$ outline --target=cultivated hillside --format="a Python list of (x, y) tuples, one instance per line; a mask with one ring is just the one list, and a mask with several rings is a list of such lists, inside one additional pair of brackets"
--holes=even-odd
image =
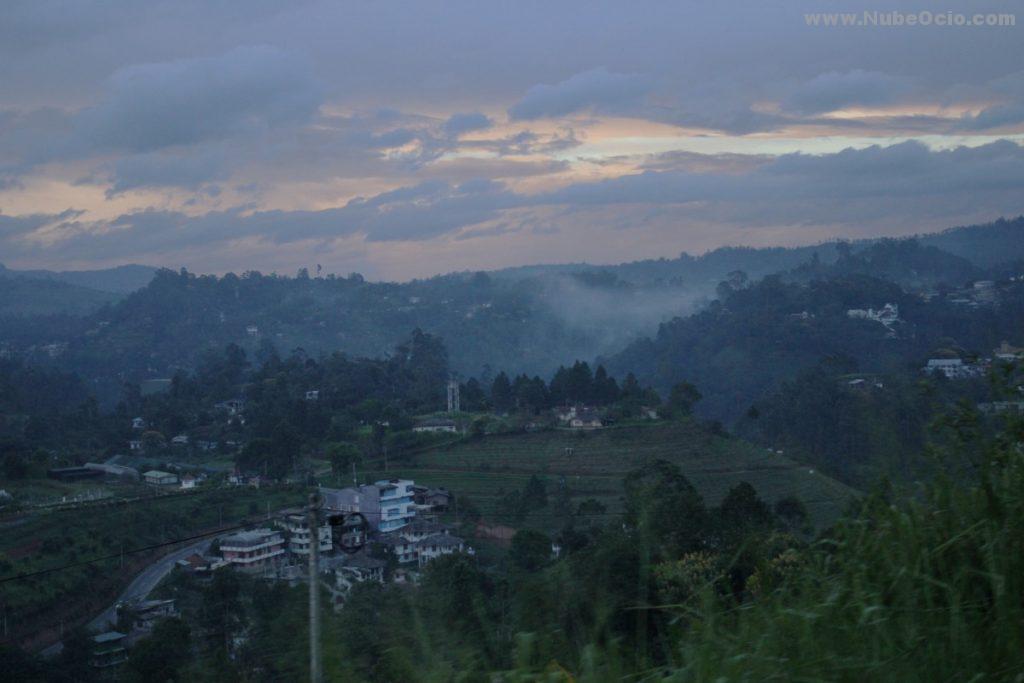
[(590, 497), (599, 501), (609, 513), (620, 513), (623, 476), (649, 460), (664, 459), (677, 465), (710, 505), (717, 505), (730, 487), (745, 481), (754, 486), (761, 498), (770, 503), (794, 494), (806, 505), (812, 521), (819, 529), (833, 522), (857, 494), (854, 489), (777, 453), (753, 446), (738, 439), (715, 435), (694, 421), (611, 428), (590, 432), (561, 430), (490, 436), (478, 440), (435, 449), (414, 455), (414, 466), (400, 465), (388, 471), (387, 476), (406, 475), (423, 484), (449, 487), (458, 496), (468, 496), (488, 521), (501, 521), (503, 513), (501, 498), (511, 491), (522, 490), (534, 474), (546, 480), (548, 506), (527, 514), (524, 524), (550, 528), (555, 522), (557, 493), (563, 481), (574, 507)]

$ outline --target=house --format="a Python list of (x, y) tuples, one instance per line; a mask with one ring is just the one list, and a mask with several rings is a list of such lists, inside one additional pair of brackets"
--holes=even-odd
[(143, 444), (141, 440), (129, 440), (129, 450), (134, 451), (139, 451), (143, 450)]
[(175, 607), (175, 599), (167, 599), (163, 600), (138, 600), (125, 603), (119, 603), (117, 607), (119, 615), (124, 615), (127, 621), (134, 629), (151, 630), (156, 623), (163, 619), (177, 616), (178, 612)]
[(181, 477), (181, 488), (184, 490), (194, 489), (197, 484), (197, 478), (191, 475), (187, 474)]
[(201, 451), (207, 452), (216, 450), (219, 445), (217, 441), (203, 440), (198, 440), (196, 443), (197, 448)]
[(1001, 361), (1010, 362), (1024, 360), (1024, 348), (1014, 347), (1004, 340), (998, 348), (993, 351), (993, 357)]
[(315, 401), (319, 400), (319, 394), (320, 394), (319, 390), (310, 390), (305, 392), (305, 401)]
[(178, 484), (179, 480), (176, 474), (158, 470), (150, 470), (142, 474), (144, 483), (154, 486), (170, 486)]
[(450, 506), (453, 496), (448, 490), (442, 487), (437, 488), (419, 487), (415, 487), (414, 492), (414, 499), (417, 504), (433, 511), (446, 511)]
[(413, 480), (394, 479), (378, 481), (371, 485), (363, 485), (341, 489), (320, 489), (325, 510), (337, 512), (357, 512), (363, 515), (371, 529), (384, 533), (397, 530), (409, 523), (415, 516), (413, 496), (414, 484)]
[(189, 437), (184, 434), (179, 434), (181, 435), (174, 436), (171, 440), (172, 445), (181, 446), (187, 446), (189, 442)]
[(99, 472), (106, 476), (134, 480), (138, 480), (140, 475), (137, 469), (131, 467), (113, 464), (103, 463), (96, 463), (86, 462), (84, 468)]
[(978, 404), (979, 411), (990, 414), (1009, 413), (1015, 413), (1020, 415), (1024, 415), (1024, 401), (994, 401), (996, 402), (982, 403)]
[(410, 540), (401, 534), (397, 533), (383, 535), (378, 537), (375, 542), (394, 556), (398, 563), (403, 564), (416, 563), (417, 557), (415, 546), (416, 541)]
[(417, 542), (431, 536), (440, 534), (445, 535), (450, 534), (450, 527), (442, 523), (430, 520), (415, 520), (398, 531), (399, 535), (408, 540), (413, 542)]
[(880, 309), (876, 310), (872, 308), (864, 309), (850, 309), (846, 312), (848, 317), (854, 319), (864, 319), (878, 322), (889, 329), (894, 323), (899, 322), (899, 313), (897, 304), (887, 303)]
[(227, 565), (227, 562), (219, 558), (209, 558), (196, 553), (175, 562), (177, 566), (186, 571), (190, 572), (199, 577), (208, 577), (215, 571)]
[(96, 635), (92, 638), (93, 644), (92, 654), (90, 662), (94, 668), (106, 668), (119, 665), (127, 660), (126, 634), (114, 630)]
[(413, 428), (413, 432), (442, 432), (457, 433), (458, 429), (455, 421), (448, 419), (432, 419), (419, 422)]
[(214, 409), (228, 413), (231, 417), (240, 414), (244, 409), (245, 404), (244, 399), (236, 398), (214, 404)]
[(995, 282), (991, 280), (975, 281), (972, 288), (972, 297), (977, 303), (991, 304), (996, 302), (997, 298), (997, 290), (995, 286)]
[(267, 528), (259, 528), (225, 537), (220, 541), (220, 552), (227, 563), (243, 571), (256, 572), (275, 567), (282, 561), (285, 553), (285, 542), (281, 532)]
[(250, 337), (259, 337), (259, 330), (258, 326), (254, 325), (248, 325), (246, 328), (246, 334)]
[(350, 589), (354, 584), (368, 581), (372, 581), (380, 583), (384, 583), (384, 570), (386, 563), (382, 560), (371, 557), (364, 550), (341, 558), (335, 569), (336, 585), (344, 590)]
[(568, 422), (575, 418), (577, 413), (577, 406), (572, 406), (570, 407), (563, 407), (555, 408), (554, 411), (556, 418), (561, 422)]
[(569, 421), (570, 427), (577, 429), (597, 429), (603, 427), (603, 423), (597, 412), (589, 409), (586, 409), (577, 411), (575, 416)]
[(642, 406), (640, 409), (641, 416), (649, 420), (659, 420), (659, 414), (657, 409), (653, 407), (646, 406)]
[(415, 543), (418, 564), (421, 568), (437, 557), (465, 552), (469, 554), (474, 554), (473, 550), (467, 547), (461, 538), (448, 534), (433, 534)]
[(137, 430), (145, 430), (147, 426), (146, 421), (141, 417), (135, 417), (132, 421), (132, 429)]
[[(307, 515), (302, 512), (289, 512), (276, 521), (276, 525), (286, 532), (288, 551), (294, 555), (306, 557), (310, 552), (310, 534)], [(319, 549), (320, 553), (330, 552), (333, 548), (332, 528), (325, 519), (319, 528)]]
[(82, 466), (84, 467), (77, 467), (53, 468), (47, 470), (47, 477), (59, 481), (76, 481), (85, 479), (98, 478), (103, 477), (103, 472), (95, 469)]
[(965, 364), (961, 358), (935, 358), (928, 360), (927, 365), (922, 369), (925, 373), (930, 374), (941, 373), (949, 379), (962, 379), (977, 376), (983, 373), (981, 366)]
[(846, 385), (850, 390), (865, 391), (869, 391), (873, 389), (880, 389), (884, 387), (883, 382), (876, 380), (871, 380), (864, 378), (857, 378), (846, 381)]

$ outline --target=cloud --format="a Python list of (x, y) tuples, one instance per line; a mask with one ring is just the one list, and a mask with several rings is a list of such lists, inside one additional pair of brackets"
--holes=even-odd
[(617, 111), (640, 103), (653, 86), (648, 78), (633, 74), (614, 73), (602, 67), (579, 73), (555, 85), (541, 84), (531, 87), (523, 98), (507, 111), (512, 120), (526, 120), (562, 116), (590, 109), (606, 111)]
[(191, 154), (160, 152), (154, 152), (122, 157), (116, 161), (110, 179), (112, 183), (106, 192), (108, 198), (118, 195), (133, 189), (148, 187), (175, 187), (192, 190), (196, 190), (210, 181), (225, 179), (228, 174), (227, 160), (224, 155), (224, 149), (215, 145)]
[(785, 109), (802, 114), (820, 114), (836, 111), (852, 106), (878, 106), (891, 104), (897, 101), (908, 92), (909, 86), (904, 80), (884, 73), (856, 69), (844, 72), (832, 71), (818, 75), (795, 88), (784, 102)]
[[(917, 142), (845, 150), (823, 155), (789, 154), (771, 158), (728, 155), (669, 157), (674, 166), (533, 194), (517, 193), (492, 180), (478, 179), (459, 183), (431, 180), (352, 200), (337, 208), (303, 211), (253, 211), (242, 207), (195, 216), (178, 212), (150, 210), (126, 214), (110, 222), (76, 223), (77, 215), (63, 215), (48, 253), (83, 259), (137, 258), (149, 254), (166, 254), (188, 249), (223, 249), (224, 244), (240, 239), (254, 240), (271, 248), (275, 245), (355, 239), (367, 245), (396, 242), (414, 243), (445, 239), (464, 242), (480, 237), (496, 237), (522, 231), (514, 226), (516, 211), (559, 211), (558, 228), (586, 241), (590, 232), (632, 230), (640, 241), (651, 226), (699, 221), (704, 225), (770, 227), (789, 238), (827, 224), (861, 232), (866, 224), (917, 227), (924, 221), (957, 222), (960, 216), (976, 216), (979, 208), (1015, 215), (1023, 210), (1020, 188), (1024, 186), (1024, 147), (1005, 140), (979, 146), (934, 151)], [(0, 217), (0, 232), (18, 237), (58, 220), (51, 216)], [(18, 243), (3, 239), (0, 243), (16, 255)]]
[(310, 63), (294, 54), (269, 46), (237, 47), (219, 56), (134, 65), (120, 69), (109, 79), (106, 96), (100, 104), (81, 113), (76, 120), (76, 132), (80, 141), (96, 148), (148, 152), (179, 145), (190, 145), (280, 126), (307, 122), (322, 103), (321, 88), (313, 75)]
[(494, 124), (486, 115), (479, 113), (457, 113), (449, 117), (442, 126), (442, 130), (448, 135), (457, 136), (469, 132), (488, 129)]
[(975, 115), (966, 114), (954, 125), (953, 130), (976, 132), (1015, 126), (1024, 123), (1024, 70), (995, 80), (990, 86), (994, 95), (1003, 101), (984, 108)]

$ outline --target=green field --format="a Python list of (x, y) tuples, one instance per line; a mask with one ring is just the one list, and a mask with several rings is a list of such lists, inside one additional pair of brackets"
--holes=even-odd
[(770, 503), (788, 495), (796, 495), (807, 507), (813, 524), (819, 529), (833, 522), (858, 492), (833, 479), (784, 457), (733, 438), (716, 436), (692, 421), (610, 428), (589, 432), (561, 430), (489, 436), (421, 452), (382, 471), (360, 473), (366, 479), (403, 475), (425, 485), (449, 487), (456, 495), (468, 496), (488, 518), (502, 493), (523, 487), (534, 473), (546, 479), (549, 497), (563, 479), (574, 504), (591, 497), (601, 501), (612, 515), (621, 509), (622, 479), (628, 472), (648, 460), (663, 459), (675, 463), (711, 506), (718, 503), (730, 487), (745, 481), (753, 485), (763, 499)]

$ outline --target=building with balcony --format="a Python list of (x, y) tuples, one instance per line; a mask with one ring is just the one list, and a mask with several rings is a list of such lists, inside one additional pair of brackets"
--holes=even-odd
[(225, 561), (229, 564), (243, 571), (259, 572), (269, 568), (276, 567), (282, 561), (286, 551), (284, 538), (280, 531), (267, 528), (249, 530), (223, 538), (220, 543), (220, 550)]
[[(311, 534), (309, 530), (307, 514), (299, 512), (292, 512), (286, 514), (276, 522), (277, 526), (286, 532), (287, 540), (287, 549), (292, 554), (305, 557), (309, 555)], [(325, 519), (319, 529), (319, 549), (320, 553), (330, 552), (333, 548), (332, 529)]]

